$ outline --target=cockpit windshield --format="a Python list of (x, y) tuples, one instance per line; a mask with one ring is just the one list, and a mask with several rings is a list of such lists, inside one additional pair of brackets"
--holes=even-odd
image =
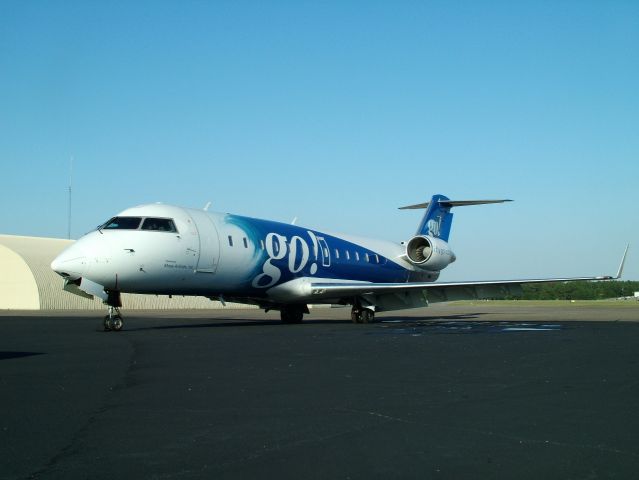
[(116, 229), (122, 229), (133, 230), (138, 229), (141, 222), (141, 217), (114, 217), (101, 226), (98, 230), (107, 229), (105, 230)]
[(133, 230), (156, 231), (178, 233), (178, 231), (173, 220), (169, 218), (141, 217), (113, 217), (102, 225), (97, 228), (98, 231), (107, 230)]
[(165, 218), (146, 218), (143, 223), (141, 229), (144, 230), (160, 231), (167, 232), (177, 232), (177, 230), (173, 221), (173, 220)]

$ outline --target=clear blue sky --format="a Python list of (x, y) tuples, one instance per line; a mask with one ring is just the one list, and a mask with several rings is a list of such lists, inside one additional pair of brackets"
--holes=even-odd
[(283, 1), (65, 2), (4, 0), (0, 4), (0, 160), (2, 167), (0, 233), (63, 237), (67, 234), (67, 190), (70, 156), (75, 157), (72, 236), (77, 237), (128, 206), (158, 201), (202, 208), (210, 200), (215, 210), (288, 221), (297, 216), (301, 225), (397, 240), (411, 237), (421, 213), (395, 210), (398, 206), (427, 200), (435, 192), (457, 199), (513, 198), (514, 204), (458, 208), (450, 240), (459, 260), (442, 275), (443, 280), (512, 278), (613, 273), (627, 241), (632, 243), (626, 278), (639, 280), (639, 1), (428, 2), (376, 1)]

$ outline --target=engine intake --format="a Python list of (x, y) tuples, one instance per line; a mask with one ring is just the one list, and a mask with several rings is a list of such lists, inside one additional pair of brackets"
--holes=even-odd
[(419, 267), (431, 271), (437, 271), (441, 270), (451, 263), (455, 261), (456, 257), (446, 242), (440, 239), (429, 236), (415, 236), (406, 244), (406, 254), (410, 262)]

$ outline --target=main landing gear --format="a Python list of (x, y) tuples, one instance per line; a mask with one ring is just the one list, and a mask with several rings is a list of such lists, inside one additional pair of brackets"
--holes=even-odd
[(353, 306), (351, 313), (351, 319), (353, 323), (371, 323), (375, 322), (375, 311), (369, 308)]
[(292, 305), (280, 308), (280, 316), (282, 323), (289, 324), (298, 324), (302, 322), (305, 313), (309, 313), (307, 305)]
[(108, 312), (104, 319), (103, 325), (104, 327), (104, 331), (120, 331), (123, 326), (123, 321), (121, 313), (119, 309), (122, 305), (121, 299), (119, 290), (116, 292), (108, 292), (108, 297), (105, 303), (108, 305)]

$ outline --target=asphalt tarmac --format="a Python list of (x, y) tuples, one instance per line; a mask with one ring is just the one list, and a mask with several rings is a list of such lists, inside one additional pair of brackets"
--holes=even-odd
[(0, 478), (183, 479), (199, 478), (356, 479), (556, 479), (639, 479), (639, 309), (628, 309), (498, 308), (491, 306), (443, 306), (380, 316), (381, 324), (352, 325), (346, 309), (316, 309), (302, 325), (280, 325), (275, 313), (229, 310), (202, 312), (126, 313), (123, 332), (101, 333), (97, 313), (0, 314)]

